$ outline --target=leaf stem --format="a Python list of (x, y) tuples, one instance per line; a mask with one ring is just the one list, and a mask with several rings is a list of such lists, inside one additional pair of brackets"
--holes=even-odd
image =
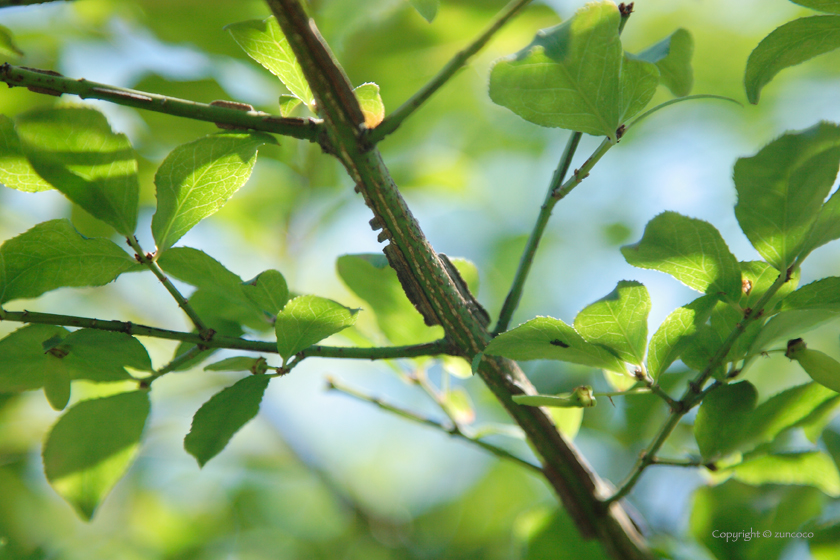
[(207, 104), (93, 82), (83, 79), (76, 80), (62, 76), (54, 72), (15, 66), (6, 63), (0, 66), (0, 81), (7, 83), (9, 87), (22, 86), (36, 92), (51, 95), (72, 94), (84, 99), (98, 99), (112, 102), (116, 104), (239, 128), (257, 130), (315, 142), (324, 142), (321, 132), (322, 128), (319, 122), (313, 119), (285, 118), (254, 110), (241, 110), (228, 107)]
[(432, 427), (442, 431), (453, 437), (458, 438), (476, 445), (500, 458), (513, 461), (537, 473), (542, 474), (542, 468), (503, 449), (470, 436), (463, 432), (457, 424), (447, 425), (434, 419), (423, 416), (416, 413), (388, 403), (342, 384), (331, 377), (327, 379), (328, 389), (335, 390), (362, 401), (370, 403), (381, 409), (413, 422)]
[(736, 325), (709, 361), (708, 365), (691, 381), (682, 398), (672, 406), (671, 414), (649, 446), (642, 452), (633, 469), (617, 491), (604, 502), (608, 505), (627, 496), (638, 481), (646, 468), (655, 462), (656, 454), (660, 449), (684, 415), (701, 402), (705, 396), (722, 384), (717, 382), (704, 389), (704, 386), (718, 366), (723, 363), (732, 347), (749, 326), (763, 316), (763, 308), (778, 291), (792, 276), (801, 264), (804, 255), (800, 255), (788, 269), (779, 274), (776, 280), (751, 309), (745, 312), (743, 320)]
[(663, 458), (655, 457), (651, 459), (651, 464), (671, 466), (686, 467), (692, 467), (692, 468), (701, 466), (705, 465), (699, 460), (695, 459), (669, 459)]
[(375, 128), (368, 133), (368, 140), (374, 145), (396, 130), (403, 122), (441, 87), (480, 50), (484, 47), (499, 30), (503, 26), (522, 10), (532, 0), (512, 0), (496, 17), (484, 31), (468, 46), (459, 52), (426, 84), (401, 106), (388, 116)]

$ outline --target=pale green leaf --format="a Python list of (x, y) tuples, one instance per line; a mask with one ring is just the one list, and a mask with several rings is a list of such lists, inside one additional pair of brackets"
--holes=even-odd
[(574, 323), (575, 330), (588, 342), (608, 347), (612, 350), (623, 360), (638, 366), (642, 365), (645, 355), (647, 340), (647, 319), (651, 306), (651, 302), (647, 289), (640, 283), (633, 281), (620, 281), (610, 294), (583, 309), (575, 318)]
[(778, 304), (777, 310), (782, 311), (810, 309), (832, 311), (840, 314), (840, 277), (827, 277), (803, 286), (786, 297)]
[(178, 147), (166, 157), (155, 175), (155, 182), (157, 190), (157, 210), (152, 221), (152, 229), (159, 253), (168, 249), (196, 224), (218, 211), (249, 178), (256, 160), (257, 149), (265, 143), (276, 143), (271, 136), (260, 133), (217, 133)]
[(262, 374), (266, 372), (268, 368), (265, 359), (261, 357), (236, 356), (219, 361), (204, 367), (204, 371), (221, 371), (244, 372), (250, 372), (254, 374)]
[(374, 83), (365, 83), (353, 89), (365, 119), (365, 126), (369, 129), (374, 128), (380, 124), (384, 118), (385, 114), (385, 110), (383, 102), (380, 95), (380, 89), (378, 85)]
[(26, 192), (38, 192), (52, 189), (51, 185), (42, 179), (34, 169), (25, 154), (12, 121), (4, 115), (0, 115), (0, 182), (7, 187)]
[(265, 391), (271, 378), (265, 375), (252, 375), (238, 381), (233, 385), (219, 392), (204, 404), (195, 414), (189, 434), (184, 438), (184, 447), (187, 452), (194, 456), (201, 467), (225, 448), (232, 436), (257, 414)]
[(27, 154), (33, 167), (41, 177), (90, 214), (106, 223), (123, 235), (133, 235), (137, 222), (139, 188), (136, 155), (127, 137), (123, 134), (115, 134), (104, 116), (93, 108), (63, 106), (56, 108), (40, 108), (21, 115), (16, 120), (16, 128), (24, 150)]
[(47, 357), (44, 350), (43, 343), (49, 340), (66, 336), (69, 332), (62, 327), (47, 325), (32, 324), (18, 329), (8, 335), (0, 341), (0, 393), (14, 393), (38, 389), (44, 386)]
[(727, 470), (731, 471), (735, 479), (751, 485), (777, 484), (814, 486), (831, 497), (840, 497), (840, 475), (831, 457), (820, 451), (766, 455), (745, 461)]
[(448, 257), (450, 262), (460, 274), (461, 278), (467, 286), (471, 294), (477, 296), (480, 288), (479, 273), (478, 269), (474, 263), (464, 258), (452, 257)]
[(693, 84), (693, 75), (691, 63), (694, 47), (692, 36), (687, 30), (680, 28), (668, 37), (633, 57), (655, 64), (660, 71), (660, 83), (665, 86), (677, 97), (687, 96), (690, 92)]
[(470, 425), (475, 419), (475, 412), (472, 401), (466, 390), (462, 387), (457, 387), (444, 394), (441, 403), (442, 406), (448, 415), (459, 425)]
[(682, 307), (678, 308), (666, 317), (651, 339), (648, 352), (648, 373), (655, 381), (677, 359), (687, 347), (698, 328), (706, 323), (717, 300), (714, 296), (703, 296)]
[(754, 104), (758, 103), (762, 88), (768, 83), (782, 70), (797, 65), (814, 57), (831, 51), (840, 47), (840, 16), (815, 16), (794, 20), (777, 28), (761, 41), (748, 57), (744, 81), (748, 100)]
[(583, 420), (584, 410), (582, 407), (572, 407), (568, 408), (552, 407), (547, 410), (548, 414), (552, 419), (558, 431), (569, 441), (573, 441), (578, 433)]
[(248, 281), (242, 283), (242, 289), (248, 299), (250, 299), (258, 308), (271, 315), (276, 315), (285, 305), (289, 298), (289, 290), (285, 279), (281, 273), (275, 270), (267, 270), (262, 272), (254, 278)]
[(359, 310), (350, 309), (330, 300), (310, 295), (298, 297), (290, 300), (278, 315), (275, 324), (279, 354), (286, 361), (298, 352), (354, 324)]
[(43, 450), (43, 459), (46, 478), (57, 492), (70, 503), (82, 517), (89, 520), (97, 507), (125, 472), (135, 457), (150, 407), (147, 391), (134, 391), (103, 398), (83, 401), (70, 408), (55, 424), (47, 437)]
[(489, 90), (491, 99), (529, 121), (542, 126), (565, 128), (595, 135), (605, 135), (615, 142), (617, 128), (647, 104), (654, 92), (658, 81), (658, 70), (650, 63), (625, 57), (618, 35), (619, 13), (615, 3), (603, 1), (586, 4), (570, 19), (556, 27), (539, 32), (531, 44), (520, 52), (497, 61), (491, 72)]
[(15, 45), (11, 31), (4, 26), (0, 25), (0, 56), (17, 57), (22, 56), (25, 54)]
[(499, 355), (515, 360), (549, 359), (574, 363), (622, 373), (627, 372), (623, 361), (604, 347), (588, 342), (570, 326), (558, 319), (547, 317), (538, 317), (494, 338), (483, 352), (488, 355)]
[(705, 221), (686, 217), (673, 212), (663, 212), (648, 222), (642, 239), (634, 245), (622, 247), (621, 251), (628, 263), (639, 268), (653, 269), (669, 274), (692, 289), (738, 302), (742, 288), (740, 271), (737, 259), (732, 255), (717, 229)]
[(415, 9), (426, 21), (430, 23), (434, 20), (440, 5), (440, 0), (408, 0)]
[(708, 394), (701, 403), (694, 424), (694, 434), (704, 461), (709, 462), (719, 459), (740, 450), (747, 437), (749, 423), (758, 397), (755, 387), (748, 382), (744, 381), (723, 386)]
[(109, 283), (122, 273), (135, 270), (139, 267), (135, 260), (113, 242), (103, 239), (87, 239), (78, 234), (68, 220), (57, 219), (39, 224), (27, 231), (5, 242), (0, 248), (0, 303), (23, 298), (34, 298), (46, 292), (62, 287), (99, 286)]
[(295, 96), (287, 94), (282, 94), (279, 99), (279, 105), (280, 113), (282, 117), (289, 117), (297, 106), (301, 104), (301, 100)]
[(817, 309), (805, 309), (786, 311), (782, 312), (769, 319), (751, 345), (749, 353), (756, 353), (766, 349), (776, 342), (799, 337), (825, 323), (838, 317), (838, 311)]
[(338, 258), (336, 265), (339, 276), (349, 289), (368, 304), (374, 313), (379, 328), (393, 344), (414, 344), (431, 341), (440, 338), (442, 331), (439, 327), (431, 328), (426, 325), (422, 316), (407, 298), (395, 272), (389, 265), (386, 257), (381, 254), (359, 254), (355, 255), (344, 255)]
[(801, 252), (836, 177), (840, 163), (840, 125), (821, 123), (805, 131), (785, 134), (760, 150), (755, 156), (738, 159), (734, 169), (734, 180), (738, 196), (735, 212), (741, 228), (764, 259), (780, 271), (786, 270)]
[(791, 2), (826, 13), (835, 13), (840, 14), (840, 0), (790, 0)]
[(229, 25), (225, 28), (244, 51), (252, 58), (279, 78), (292, 94), (313, 109), (314, 98), (301, 69), (287, 40), (273, 15), (265, 20), (251, 20)]

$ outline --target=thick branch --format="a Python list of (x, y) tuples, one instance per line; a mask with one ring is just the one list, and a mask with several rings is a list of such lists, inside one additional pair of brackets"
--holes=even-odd
[(21, 86), (36, 92), (51, 95), (72, 94), (84, 99), (96, 99), (109, 101), (116, 104), (224, 125), (228, 128), (252, 129), (316, 142), (320, 140), (320, 124), (312, 119), (284, 118), (253, 110), (239, 110), (228, 106), (207, 104), (92, 82), (84, 79), (74, 80), (50, 71), (38, 70), (15, 66), (5, 63), (0, 68), (0, 81), (7, 83), (10, 87)]

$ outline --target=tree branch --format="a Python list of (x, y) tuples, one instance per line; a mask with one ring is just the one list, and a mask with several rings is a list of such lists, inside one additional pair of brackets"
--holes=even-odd
[(54, 72), (15, 66), (5, 63), (0, 68), (0, 81), (7, 83), (10, 87), (26, 87), (32, 91), (53, 95), (72, 94), (84, 99), (96, 99), (109, 101), (121, 105), (224, 125), (228, 128), (237, 128), (257, 130), (315, 142), (322, 142), (320, 122), (312, 119), (285, 118), (258, 111), (234, 109), (228, 106), (207, 104), (93, 82), (84, 79), (72, 80)]

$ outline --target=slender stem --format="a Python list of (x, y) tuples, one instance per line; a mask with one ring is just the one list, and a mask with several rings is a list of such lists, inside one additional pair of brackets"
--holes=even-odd
[(603, 392), (593, 393), (592, 396), (595, 397), (619, 397), (631, 395), (642, 394), (648, 394), (652, 393), (651, 389), (647, 387), (641, 387), (632, 389), (625, 391)]
[(694, 459), (668, 459), (656, 457), (651, 459), (651, 464), (671, 466), (686, 467), (696, 467), (703, 466), (703, 463), (701, 461)]
[(151, 270), (181, 308), (187, 315), (199, 331), (201, 338), (210, 338), (213, 334), (189, 303), (185, 297), (179, 292), (156, 262), (152, 256), (145, 254), (135, 237), (131, 236), (127, 238), (128, 245), (135, 251), (137, 260)]
[(53, 2), (61, 1), (63, 0), (0, 0), (0, 8), (24, 6)]
[(467, 47), (459, 52), (426, 84), (396, 110), (385, 118), (377, 127), (369, 132), (368, 139), (372, 144), (377, 143), (393, 132), (411, 115), (442, 86), (480, 50), (484, 47), (499, 30), (528, 4), (532, 0), (512, 0), (496, 17), (494, 21)]
[(673, 410), (679, 408), (679, 402), (673, 398), (657, 384), (653, 384), (648, 387), (652, 393), (658, 396), (667, 403), (669, 407)]
[(283, 135), (305, 140), (323, 142), (320, 123), (312, 119), (285, 118), (258, 111), (233, 108), (227, 106), (207, 104), (93, 82), (83, 79), (76, 80), (59, 75), (54, 72), (15, 66), (6, 63), (0, 66), (0, 81), (7, 83), (10, 87), (21, 86), (36, 92), (52, 95), (70, 94), (78, 96), (83, 99), (96, 99), (109, 101), (116, 104), (214, 123), (231, 128), (250, 129)]
[(604, 502), (608, 504), (621, 499), (628, 495), (640, 478), (645, 469), (654, 462), (657, 453), (684, 415), (701, 402), (706, 395), (718, 388), (722, 384), (716, 383), (704, 389), (704, 386), (716, 368), (725, 361), (727, 355), (735, 343), (751, 324), (763, 316), (763, 310), (769, 301), (791, 277), (801, 264), (805, 255), (800, 255), (789, 268), (778, 276), (776, 280), (758, 301), (753, 308), (745, 312), (743, 320), (733, 329), (710, 360), (706, 368), (691, 381), (681, 400), (676, 402), (667, 421), (663, 425), (653, 442), (642, 452), (633, 469), (617, 491)]
[(174, 358), (169, 363), (155, 371), (153, 375), (148, 378), (141, 380), (148, 384), (168, 373), (176, 370), (183, 365), (197, 357), (203, 353), (207, 352), (207, 348), (200, 345), (196, 345)]
[(328, 388), (346, 394), (362, 401), (370, 403), (383, 410), (387, 411), (407, 420), (435, 428), (444, 432), (451, 436), (467, 441), (501, 458), (513, 461), (538, 473), (542, 474), (542, 468), (519, 457), (501, 448), (469, 436), (460, 430), (457, 424), (447, 425), (433, 419), (385, 402), (380, 399), (358, 391), (340, 383), (333, 378), (328, 378)]
[(416, 345), (385, 347), (337, 347), (313, 345), (296, 354), (295, 365), (301, 360), (308, 357), (314, 357), (373, 360), (408, 358), (449, 354), (452, 350), (448, 341), (442, 339), (435, 341)]

